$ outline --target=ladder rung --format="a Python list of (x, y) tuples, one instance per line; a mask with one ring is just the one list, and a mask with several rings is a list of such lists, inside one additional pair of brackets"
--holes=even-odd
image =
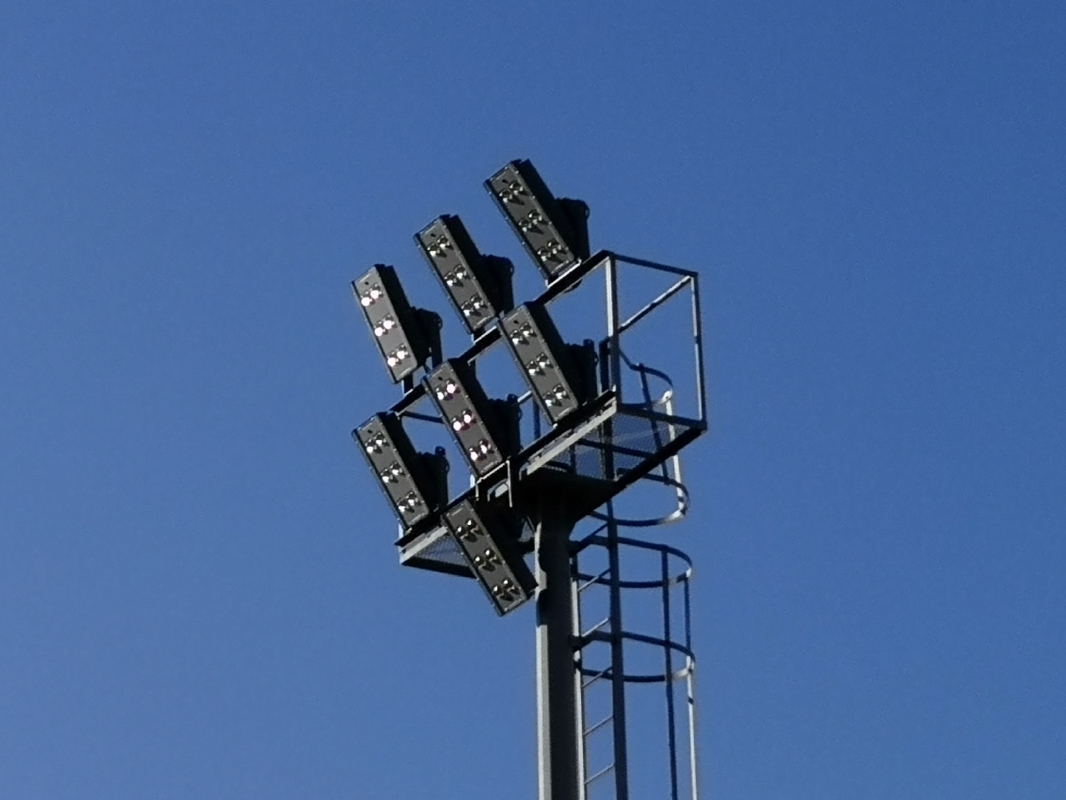
[(591, 785), (596, 780), (614, 770), (615, 765), (612, 763), (584, 781), (584, 785), (587, 786)]
[(578, 586), (577, 591), (579, 595), (585, 591), (588, 587), (598, 583), (602, 578), (608, 575), (610, 571), (610, 567), (606, 567), (602, 572), (583, 583)]
[(610, 619), (609, 617), (606, 617), (600, 621), (590, 628), (581, 634), (582, 637), (587, 637), (591, 635), (600, 629), (605, 625), (609, 623)]
[(612, 713), (597, 723), (585, 730), (583, 734), (586, 738), (604, 726), (614, 718), (613, 712)]
[(586, 680), (582, 682), (581, 688), (584, 690), (600, 679), (605, 677), (610, 671), (610, 667), (607, 667), (593, 675)]

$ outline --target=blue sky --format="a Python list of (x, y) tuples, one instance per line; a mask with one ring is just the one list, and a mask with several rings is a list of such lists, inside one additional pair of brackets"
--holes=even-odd
[(683, 2), (661, 11), (637, 2), (505, 3), (53, 3), (8, 1), (0, 14), (0, 796), (7, 798), (465, 798), (497, 785), (516, 797), (534, 797), (533, 619), (529, 608), (498, 621), (472, 584), (397, 567), (391, 515), (349, 437), (350, 428), (395, 399), (346, 286), (373, 262), (394, 263), (418, 300), (450, 314), (409, 237), (441, 212), (461, 213), (482, 248), (512, 257), (525, 280), (534, 273), (479, 184), (508, 159), (530, 157), (557, 191), (589, 202), (592, 244), (701, 271), (713, 431), (685, 453), (694, 513), (667, 535), (695, 558), (702, 789), (718, 798), (1042, 798), (1066, 794), (1066, 256), (1066, 7), (1054, 2)]

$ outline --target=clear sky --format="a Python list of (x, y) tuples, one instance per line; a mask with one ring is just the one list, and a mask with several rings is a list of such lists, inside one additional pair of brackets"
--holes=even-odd
[(713, 431), (685, 452), (694, 513), (668, 536), (694, 557), (702, 788), (726, 800), (798, 798), (1054, 798), (1066, 793), (1066, 4), (1050, 1), (602, 2), (88, 2), (6, 1), (0, 9), (0, 798), (450, 798), (535, 796), (532, 610), (497, 619), (473, 584), (398, 567), (391, 514), (349, 437), (350, 429), (395, 398), (347, 287), (372, 262), (395, 263), (413, 293), (459, 329), (409, 237), (441, 212), (462, 213), (482, 247), (512, 257), (522, 275), (534, 273), (479, 183), (509, 159), (530, 157), (556, 191), (590, 203), (592, 244), (701, 271)]

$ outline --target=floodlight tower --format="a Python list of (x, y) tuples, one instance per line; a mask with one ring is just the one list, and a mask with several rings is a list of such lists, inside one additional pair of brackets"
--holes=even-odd
[[(442, 215), (413, 237), (473, 340), (463, 354), (443, 358), (439, 315), (410, 306), (394, 269), (378, 264), (351, 284), (394, 384), (402, 384), (402, 399), (352, 432), (399, 521), (398, 545), (401, 564), (476, 579), (501, 617), (535, 597), (539, 800), (630, 799), (632, 732), (627, 730), (627, 695), (642, 686), (664, 687), (665, 754), (657, 796), (696, 799), (694, 669), (689, 610), (690, 559), (678, 549), (649, 539), (621, 535), (624, 528), (645, 529), (684, 517), (689, 497), (681, 478), (679, 451), (707, 430), (697, 273), (601, 250), (590, 254), (585, 202), (554, 197), (529, 161), (511, 161), (484, 184), (546, 281), (542, 294), (515, 307), (510, 260), (481, 253), (458, 216)], [(492, 399), (486, 390), (477, 366), (492, 351), (507, 351), (520, 376), (514, 393)], [(592, 338), (569, 342), (560, 331), (556, 310), (581, 294), (594, 293), (567, 322), (587, 326), (594, 318), (589, 309), (603, 309)], [(420, 451), (409, 427), (446, 431), (445, 441), (460, 459), (464, 481), (450, 476), (447, 446)], [(646, 505), (649, 487), (671, 504), (657, 513), (622, 516), (617, 507), (624, 489)], [(634, 356), (643, 349), (652, 360), (663, 359), (688, 374), (683, 387), (663, 369)], [(644, 322), (652, 318), (681, 326), (664, 341), (664, 325)], [(623, 623), (623, 598), (640, 624)], [(653, 572), (634, 576), (625, 571), (637, 563)], [(653, 749), (641, 742), (640, 768)], [(637, 648), (657, 654), (651, 667)], [(646, 781), (633, 794), (644, 796), (652, 784)], [(626, 285), (643, 295), (634, 304)]]

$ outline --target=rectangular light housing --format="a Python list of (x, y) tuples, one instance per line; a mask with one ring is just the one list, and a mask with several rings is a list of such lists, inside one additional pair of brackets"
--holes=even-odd
[(554, 424), (579, 408), (593, 393), (591, 366), (583, 348), (564, 344), (547, 310), (539, 304), (523, 304), (502, 318), (500, 325), (509, 348), (544, 414)]
[(504, 405), (499, 401), (488, 400), (470, 365), (456, 360), (447, 360), (425, 378), (427, 388), (442, 418), (460, 447), (472, 471), (480, 478), (500, 465), (517, 448), (517, 439)]
[(452, 215), (443, 215), (417, 234), (414, 238), (420, 250), (438, 277), (469, 333), (475, 334), (500, 314), (511, 308), (510, 276), (511, 264), (506, 259), (482, 255), (475, 245), (460, 218)]
[(389, 266), (378, 264), (352, 283), (352, 289), (358, 304), (363, 312), (393, 382), (398, 383), (423, 365), (431, 352), (431, 345), (416, 311), (410, 305), (394, 269)]
[(447, 495), (446, 478), (447, 467), (443, 453), (417, 453), (397, 416), (390, 413), (378, 413), (353, 432), (353, 436), (367, 460), (385, 494), (404, 526), (408, 528), (424, 520), (444, 503)]
[(521, 525), (515, 520), (511, 520), (489, 508), (483, 506), (479, 511), (470, 500), (465, 500), (443, 513), (444, 520), (467, 560), (472, 571), (499, 615), (509, 613), (534, 595), (536, 584), (535, 579), (523, 558), (518, 540)]
[(554, 278), (571, 266), (589, 257), (587, 220), (588, 206), (581, 201), (555, 198), (529, 160), (518, 160), (509, 163), (485, 182), (486, 187), (546, 278)]

